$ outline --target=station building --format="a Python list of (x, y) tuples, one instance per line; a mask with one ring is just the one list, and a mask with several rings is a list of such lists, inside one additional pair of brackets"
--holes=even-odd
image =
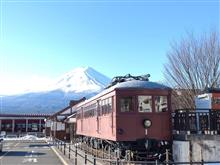
[(46, 119), (46, 136), (47, 136), (61, 140), (65, 141), (69, 141), (72, 142), (76, 135), (75, 133), (76, 131), (76, 110), (72, 107), (75, 105), (85, 100), (87, 98), (83, 97), (82, 99), (76, 100), (71, 100), (68, 106), (57, 112), (53, 114)]
[(45, 119), (49, 117), (49, 115), (47, 114), (0, 114), (0, 131), (2, 135), (5, 134), (16, 134), (18, 135), (28, 133), (44, 133), (45, 131)]

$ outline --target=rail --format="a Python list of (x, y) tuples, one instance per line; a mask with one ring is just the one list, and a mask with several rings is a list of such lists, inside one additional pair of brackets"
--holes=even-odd
[[(172, 165), (179, 165), (185, 165), (190, 164), (188, 165), (197, 164), (201, 165), (205, 164), (220, 163), (220, 161), (216, 162), (207, 162), (203, 161), (199, 162), (175, 162), (171, 161), (159, 162), (158, 160), (152, 161), (132, 161), (124, 160), (117, 158), (111, 158), (109, 154), (109, 158), (105, 158), (97, 157), (97, 152), (93, 152), (93, 154), (87, 150), (86, 151), (84, 146), (83, 148), (83, 145), (79, 143), (71, 144), (72, 143), (67, 143), (58, 139), (53, 139), (53, 145), (57, 147), (63, 154), (65, 156), (72, 161), (74, 165), (80, 164), (91, 165)], [(163, 154), (165, 154), (168, 156), (169, 153), (167, 152)], [(81, 162), (79, 160), (80, 158)]]

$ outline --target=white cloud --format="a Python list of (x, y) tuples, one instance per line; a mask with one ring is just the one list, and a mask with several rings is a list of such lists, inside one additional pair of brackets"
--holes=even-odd
[(25, 93), (29, 91), (34, 91), (32, 92), (47, 90), (48, 87), (54, 82), (52, 79), (44, 77), (34, 75), (30, 77), (25, 77), (23, 76), (19, 77), (15, 76), (1, 75), (0, 88), (0, 95), (8, 95)]

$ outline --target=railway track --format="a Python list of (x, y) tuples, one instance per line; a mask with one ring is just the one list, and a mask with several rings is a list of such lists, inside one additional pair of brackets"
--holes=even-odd
[(90, 154), (97, 157), (97, 158), (106, 159), (117, 159), (117, 157), (118, 157), (116, 153), (112, 152), (110, 151), (112, 150), (105, 151), (102, 147), (101, 149), (97, 149), (92, 147), (87, 144), (83, 143), (79, 144), (78, 142), (78, 145), (77, 145), (79, 149), (83, 150), (85, 153)]
[[(113, 152), (109, 147), (108, 149), (103, 147), (98, 149), (96, 148), (94, 148), (85, 143), (81, 142), (77, 142), (77, 143), (73, 144), (79, 148), (77, 149), (80, 149), (87, 154), (88, 154), (92, 155), (101, 160), (106, 160), (108, 162), (112, 160), (116, 160), (119, 159), (123, 161), (135, 161), (139, 160), (143, 161), (147, 161), (147, 158), (145, 157), (141, 157), (136, 155), (131, 151), (127, 151), (127, 152), (124, 157), (118, 154), (120, 153), (116, 152)], [(139, 151), (139, 154), (146, 155), (146, 152), (145, 152), (140, 153)]]

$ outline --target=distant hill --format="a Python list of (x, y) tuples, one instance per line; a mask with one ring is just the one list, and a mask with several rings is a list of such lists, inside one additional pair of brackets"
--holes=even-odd
[(98, 93), (102, 90), (109, 84), (110, 80), (109, 78), (90, 67), (80, 67), (82, 68), (77, 68), (67, 73), (62, 76), (53, 84), (43, 91), (31, 91), (31, 90), (27, 93), (18, 95), (4, 96), (2, 98), (2, 104), (1, 113), (46, 113), (48, 114), (56, 112), (67, 106), (71, 99), (79, 99), (83, 97), (89, 98), (94, 95)]

